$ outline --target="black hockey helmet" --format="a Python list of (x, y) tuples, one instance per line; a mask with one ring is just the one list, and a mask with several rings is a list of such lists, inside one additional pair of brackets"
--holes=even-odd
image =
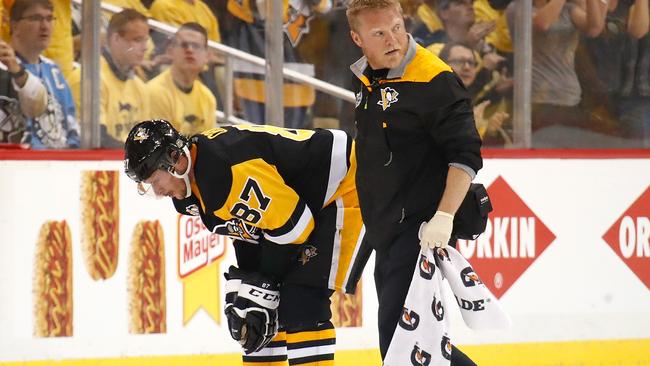
[(158, 169), (169, 171), (173, 171), (173, 167), (183, 153), (183, 150), (189, 143), (188, 139), (182, 135), (166, 120), (147, 120), (139, 123), (133, 127), (128, 136), (125, 143), (125, 150), (124, 163), (125, 173), (133, 180), (137, 182), (142, 182), (151, 176)]

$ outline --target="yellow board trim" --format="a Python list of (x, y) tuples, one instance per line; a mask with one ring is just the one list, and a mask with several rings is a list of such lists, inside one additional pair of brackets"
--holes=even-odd
[[(581, 366), (585, 365), (606, 366), (637, 366), (650, 365), (650, 338), (646, 339), (532, 343), (503, 344), (458, 346), (478, 364), (482, 366), (558, 366)], [(43, 361), (0, 362), (0, 366), (138, 366), (212, 366), (216, 365), (231, 366), (242, 366), (241, 354), (227, 354), (225, 355), (202, 355), (113, 358), (75, 360)], [(335, 357), (337, 366), (359, 366), (359, 360), (363, 360), (363, 366), (381, 366), (380, 356), (378, 349), (365, 349), (367, 350), (337, 351)]]

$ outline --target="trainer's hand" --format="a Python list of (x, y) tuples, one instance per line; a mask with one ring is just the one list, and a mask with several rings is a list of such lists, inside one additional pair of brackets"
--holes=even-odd
[(446, 248), (450, 239), (451, 234), (453, 227), (453, 222), (454, 216), (442, 211), (437, 211), (430, 221), (422, 223), (418, 235), (422, 250), (435, 247)]

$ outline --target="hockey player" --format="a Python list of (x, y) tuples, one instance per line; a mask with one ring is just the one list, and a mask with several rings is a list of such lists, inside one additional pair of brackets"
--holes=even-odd
[[(130, 178), (137, 182), (141, 193), (151, 191), (157, 195), (171, 197), (178, 213), (189, 215), (199, 215), (207, 228), (216, 233), (233, 237), (238, 268), (232, 267), (227, 274), (225, 310), (231, 336), (242, 344), (244, 365), (282, 364), (287, 358), (290, 365), (308, 365), (333, 359), (335, 332), (332, 324), (329, 298), (335, 288), (353, 292), (362, 266), (355, 261), (364, 231), (361, 221), (354, 181), (356, 168), (352, 138), (340, 130), (290, 130), (269, 126), (237, 126), (211, 129), (188, 139), (177, 132), (167, 121), (153, 120), (139, 123), (131, 130), (125, 145), (125, 171)], [(282, 330), (276, 335), (278, 322)]]

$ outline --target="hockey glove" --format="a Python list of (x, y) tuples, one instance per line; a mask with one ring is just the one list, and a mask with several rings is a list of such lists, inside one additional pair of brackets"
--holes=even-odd
[(437, 211), (431, 220), (421, 224), (418, 236), (419, 237), (422, 250), (435, 247), (446, 248), (450, 239), (451, 234), (453, 227), (454, 216), (442, 211)]
[[(225, 297), (224, 312), (229, 322), (230, 322), (231, 318), (227, 316), (232, 310), (236, 298), (241, 285), (242, 280), (247, 276), (247, 272), (244, 271), (234, 266), (230, 266), (228, 272), (224, 273), (224, 277), (226, 278), (225, 291)], [(229, 329), (231, 330), (231, 335), (235, 340), (239, 341), (241, 338), (241, 334), (237, 333), (233, 334), (232, 328), (229, 323)]]
[(251, 273), (241, 280), (237, 295), (232, 305), (225, 310), (231, 336), (241, 344), (246, 354), (259, 351), (265, 347), (275, 336), (278, 331), (278, 308), (280, 299), (279, 286), (275, 283), (257, 273)]

